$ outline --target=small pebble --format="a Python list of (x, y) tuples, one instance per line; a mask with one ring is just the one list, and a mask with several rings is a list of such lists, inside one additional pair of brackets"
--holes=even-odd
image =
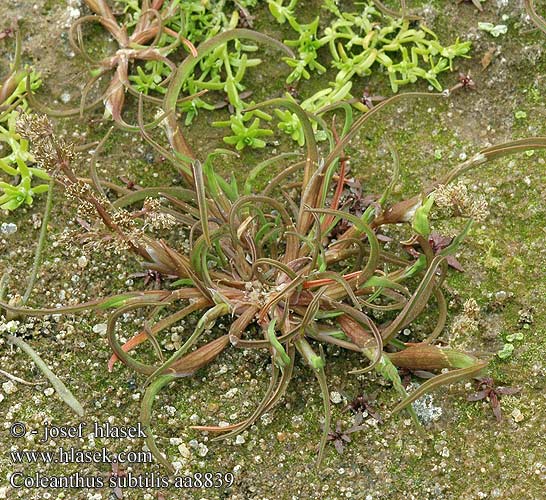
[(94, 325), (92, 329), (93, 332), (100, 335), (104, 335), (106, 333), (107, 329), (107, 325), (103, 323), (99, 323), (99, 324)]
[(334, 391), (330, 393), (330, 399), (333, 404), (338, 404), (342, 402), (342, 397), (340, 393), (335, 391)]
[(17, 225), (14, 223), (5, 223), (5, 222), (0, 225), (0, 233), (3, 234), (9, 235), (13, 234), (18, 231), (17, 230)]
[(278, 441), (280, 442), (284, 442), (287, 438), (288, 437), (287, 433), (283, 432), (277, 432), (277, 434), (276, 436)]
[(12, 381), (8, 381), (4, 383), (3, 382), (2, 387), (3, 391), (8, 395), (16, 392), (17, 391), (17, 387)]
[(44, 390), (44, 395), (48, 397), (52, 396), (54, 393), (55, 392), (53, 388), (49, 387)]
[(516, 408), (512, 411), (511, 415), (514, 421), (519, 423), (520, 422), (524, 420), (524, 416), (521, 411), (517, 408)]
[(238, 388), (235, 387), (227, 391), (224, 395), (225, 398), (229, 399), (233, 398), (238, 391)]
[(187, 445), (183, 443), (178, 446), (178, 449), (181, 456), (182, 457), (186, 459), (189, 459), (191, 456), (191, 451), (187, 446)]
[(501, 290), (495, 293), (495, 298), (500, 301), (502, 301), (506, 299), (507, 297), (507, 292)]

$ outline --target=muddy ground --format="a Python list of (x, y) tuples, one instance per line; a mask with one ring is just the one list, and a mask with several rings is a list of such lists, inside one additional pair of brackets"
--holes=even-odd
[[(436, 416), (426, 427), (426, 438), (419, 437), (406, 417), (388, 415), (397, 397), (374, 375), (353, 376), (346, 373), (361, 360), (334, 349), (328, 351), (329, 390), (341, 394), (332, 418), (348, 428), (352, 420), (343, 404), (361, 392), (377, 393), (376, 409), (383, 416), (383, 424), (366, 418), (367, 430), (354, 434), (341, 456), (329, 445), (322, 468), (315, 470), (316, 448), (320, 434), (321, 398), (313, 376), (301, 365), (283, 402), (238, 440), (211, 442), (209, 436), (190, 430), (189, 425), (241, 421), (260, 399), (268, 380), (268, 359), (264, 354), (232, 349), (192, 379), (183, 379), (162, 394), (156, 404), (154, 428), (171, 461), (178, 462), (180, 475), (202, 472), (234, 473), (235, 481), (229, 489), (160, 490), (166, 499), (288, 499), (305, 498), (338, 499), (544, 499), (546, 473), (545, 440), (546, 433), (545, 364), (546, 173), (544, 152), (498, 160), (467, 176), (470, 187), (488, 198), (491, 216), (472, 230), (457, 257), (466, 272), (451, 271), (445, 287), (450, 308), (449, 322), (441, 338), (451, 345), (491, 357), (489, 372), (501, 385), (521, 388), (521, 394), (502, 398), (503, 422), (497, 423), (487, 402), (466, 402), (474, 384), (461, 382), (435, 392), (423, 413)], [(404, 174), (396, 196), (412, 193), (482, 147), (513, 138), (545, 134), (545, 35), (532, 28), (519, 1), (486, 0), (481, 13), (469, 2), (442, 1), (410, 2), (446, 44), (458, 36), (473, 41), (472, 59), (458, 60), (456, 70), (440, 79), (447, 88), (457, 81), (458, 71), (471, 73), (477, 89), (442, 99), (412, 99), (382, 112), (352, 145), (352, 169), (367, 190), (377, 193), (388, 179), (389, 160), (381, 140), (387, 135), (399, 148)], [(83, 420), (76, 417), (43, 385), (2, 386), (0, 402), (0, 498), (115, 499), (112, 489), (56, 491), (52, 489), (11, 489), (6, 478), (14, 471), (52, 475), (74, 473), (108, 478), (109, 464), (13, 465), (9, 452), (15, 449), (49, 450), (61, 445), (85, 449), (142, 450), (143, 440), (92, 440), (87, 437), (42, 445), (36, 436), (16, 440), (8, 433), (13, 422), (22, 421), (31, 429), (40, 429), (45, 421), (59, 425), (110, 421), (113, 425), (134, 425), (138, 421), (141, 380), (121, 365), (109, 374), (105, 366), (111, 353), (102, 330), (106, 314), (87, 314), (28, 321), (26, 338), (78, 397), (87, 412)], [(89, 253), (84, 263), (82, 250), (61, 240), (63, 229), (74, 227), (74, 205), (57, 189), (45, 257), (31, 302), (33, 306), (71, 303), (143, 287), (142, 280), (130, 276), (140, 270), (134, 258)], [(41, 72), (45, 84), (39, 97), (50, 106), (61, 107), (76, 104), (87, 73), (85, 64), (71, 52), (65, 31), (72, 19), (87, 12), (77, 0), (8, 0), (0, 5), (0, 29), (17, 16), (24, 34), (24, 58)], [(99, 174), (115, 183), (122, 174), (145, 186), (180, 182), (176, 172), (138, 138), (116, 130), (101, 155)], [(0, 237), (0, 272), (10, 268), (9, 294), (22, 293), (28, 276), (44, 207), (43, 196), (31, 207), (0, 215), (0, 220), (17, 223), (17, 233)], [(108, 126), (98, 111), (81, 119), (57, 120), (58, 129), (80, 144), (103, 136)], [(265, 63), (251, 73), (250, 84), (258, 98), (281, 95), (286, 68)], [(43, 378), (23, 353), (0, 342), (0, 368), (32, 382)], [(199, 156), (220, 145), (221, 131), (209, 128), (210, 115), (203, 115), (186, 133)], [(453, 332), (451, 326), (469, 297), (481, 305), (479, 332)], [(224, 165), (226, 173), (234, 169), (239, 178), (265, 154), (271, 154), (273, 147), (264, 152), (244, 154), (238, 163)], [(506, 24), (509, 32), (497, 38), (477, 29), (478, 20)], [(494, 355), (512, 334), (523, 333), (511, 356), (504, 360)], [(264, 8), (260, 9), (255, 26), (282, 38)], [(127, 499), (158, 499), (158, 489), (124, 489)], [(157, 464), (135, 464), (128, 470), (136, 475), (166, 474)], [(381, 75), (359, 84), (389, 95), (387, 83)], [(320, 1), (300, 1), (301, 9), (311, 18)], [(137, 328), (136, 318), (127, 317), (125, 338)], [(426, 333), (427, 319), (416, 324), (416, 333)], [(461, 226), (456, 223), (441, 228), (453, 235)], [(482, 64), (485, 54), (492, 59), (485, 70)], [(80, 166), (82, 174), (88, 169), (85, 157)], [(546, 12), (545, 2), (538, 2), (539, 10)], [(7, 70), (5, 50), (1, 70)], [(171, 334), (183, 334), (183, 325)], [(424, 85), (404, 88), (426, 90)]]

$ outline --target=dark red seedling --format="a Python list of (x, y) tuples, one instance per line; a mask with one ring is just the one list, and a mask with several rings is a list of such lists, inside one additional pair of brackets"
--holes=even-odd
[(150, 269), (143, 272), (134, 273), (129, 276), (132, 278), (143, 278), (143, 283), (146, 288), (150, 283), (153, 283), (153, 289), (160, 289), (164, 279), (163, 275), (160, 272)]
[(363, 420), (365, 411), (378, 422), (382, 424), (382, 419), (373, 406), (373, 402), (375, 401), (375, 397), (368, 396), (363, 393), (353, 399), (345, 408), (345, 410), (351, 410), (355, 414), (354, 419), (355, 425), (360, 425)]
[(0, 31), (0, 40), (2, 40), (5, 38), (11, 37), (15, 33), (15, 29), (16, 28), (10, 27)]
[[(114, 478), (123, 477), (127, 475), (126, 471), (119, 468), (119, 466), (118, 462), (112, 462), (111, 467), (112, 465), (112, 470), (109, 474), (109, 479)], [(118, 485), (113, 488), (113, 492), (116, 497), (116, 498), (121, 499), (123, 498), (123, 492), (120, 486)]]
[(412, 376), (424, 379), (428, 379), (434, 377), (434, 373), (428, 371), (422, 370), (413, 370), (405, 368), (399, 368), (399, 372), (401, 379), (402, 384), (406, 389), (412, 382)]
[[(233, 106), (229, 103), (229, 99), (226, 93), (225, 99), (222, 100), (214, 104), (214, 109), (218, 110), (223, 108), (228, 107), (229, 112), (231, 113), (235, 112)], [(243, 100), (244, 100), (252, 96), (253, 92), (249, 90), (239, 93), (239, 97)]]
[(491, 377), (481, 377), (476, 379), (478, 383), (477, 387), (479, 391), (466, 397), (468, 401), (477, 401), (484, 400), (489, 401), (495, 416), (498, 422), (502, 422), (502, 416), (500, 398), (503, 395), (513, 395), (519, 393), (521, 389), (519, 388), (501, 387), (496, 387), (494, 381)]
[(468, 74), (460, 73), (459, 76), (459, 82), (461, 83), (462, 87), (462, 88), (469, 89), (475, 89), (476, 85), (474, 81), (469, 73)]
[(242, 5), (239, 2), (235, 1), (235, 3), (238, 9), (239, 14), (239, 18), (238, 27), (241, 28), (248, 28), (253, 29), (253, 22), (256, 16), (251, 15), (247, 9)]
[(459, 73), (458, 82), (455, 86), (450, 89), (450, 93), (461, 88), (467, 90), (474, 90), (476, 87), (475, 81), (471, 77), (470, 73)]
[(351, 442), (350, 434), (365, 429), (365, 426), (357, 425), (353, 426), (343, 432), (340, 421), (337, 421), (335, 431), (329, 432), (327, 440), (333, 443), (336, 450), (339, 454), (342, 454), (346, 445)]
[[(453, 242), (453, 238), (444, 236), (434, 231), (429, 235), (428, 241), (435, 255), (437, 255), (446, 248)], [(458, 271), (463, 272), (464, 270), (462, 266), (454, 255), (447, 255), (446, 260), (447, 264)], [(417, 258), (421, 255), (413, 246), (417, 244), (417, 240), (411, 244), (403, 247), (413, 257)]]
[(118, 179), (124, 183), (126, 188), (132, 191), (142, 189), (142, 187), (137, 184), (134, 180), (130, 179), (125, 176), (119, 176)]
[(299, 99), (300, 95), (298, 89), (293, 85), (287, 85), (286, 87), (286, 91), (295, 99)]
[(360, 100), (360, 102), (366, 106), (370, 109), (374, 108), (374, 103), (382, 101), (386, 98), (385, 97), (378, 95), (372, 95), (368, 87), (366, 87), (363, 91)]

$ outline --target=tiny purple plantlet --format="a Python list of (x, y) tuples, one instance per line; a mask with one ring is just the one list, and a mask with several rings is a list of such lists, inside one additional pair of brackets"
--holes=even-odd
[(501, 395), (513, 395), (520, 392), (520, 388), (515, 388), (499, 386), (495, 386), (494, 380), (490, 377), (481, 377), (476, 379), (478, 382), (477, 386), (478, 392), (472, 394), (467, 397), (467, 401), (477, 401), (484, 400), (489, 401), (494, 414), (498, 422), (502, 422), (502, 414), (500, 400)]

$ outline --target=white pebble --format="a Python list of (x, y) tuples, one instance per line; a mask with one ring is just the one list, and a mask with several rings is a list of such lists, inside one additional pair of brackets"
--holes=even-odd
[(229, 399), (233, 398), (238, 391), (238, 388), (235, 387), (227, 391), (224, 395), (225, 398)]
[(515, 422), (521, 422), (523, 419), (524, 421), (524, 416), (521, 411), (517, 408), (516, 408), (512, 411), (511, 415)]
[(17, 225), (14, 223), (5, 223), (5, 222), (0, 225), (0, 233), (8, 235), (14, 234), (17, 230)]
[(338, 404), (342, 402), (342, 397), (340, 393), (335, 391), (334, 391), (330, 393), (330, 399), (333, 404)]
[(107, 325), (103, 323), (99, 323), (99, 324), (94, 325), (92, 329), (93, 332), (100, 335), (105, 335), (107, 330)]
[(181, 457), (188, 459), (191, 457), (191, 451), (186, 445), (186, 444), (181, 443), (178, 447)]
[(4, 383), (3, 382), (2, 387), (5, 393), (9, 395), (10, 394), (14, 393), (17, 391), (17, 387), (12, 381), (8, 381)]

